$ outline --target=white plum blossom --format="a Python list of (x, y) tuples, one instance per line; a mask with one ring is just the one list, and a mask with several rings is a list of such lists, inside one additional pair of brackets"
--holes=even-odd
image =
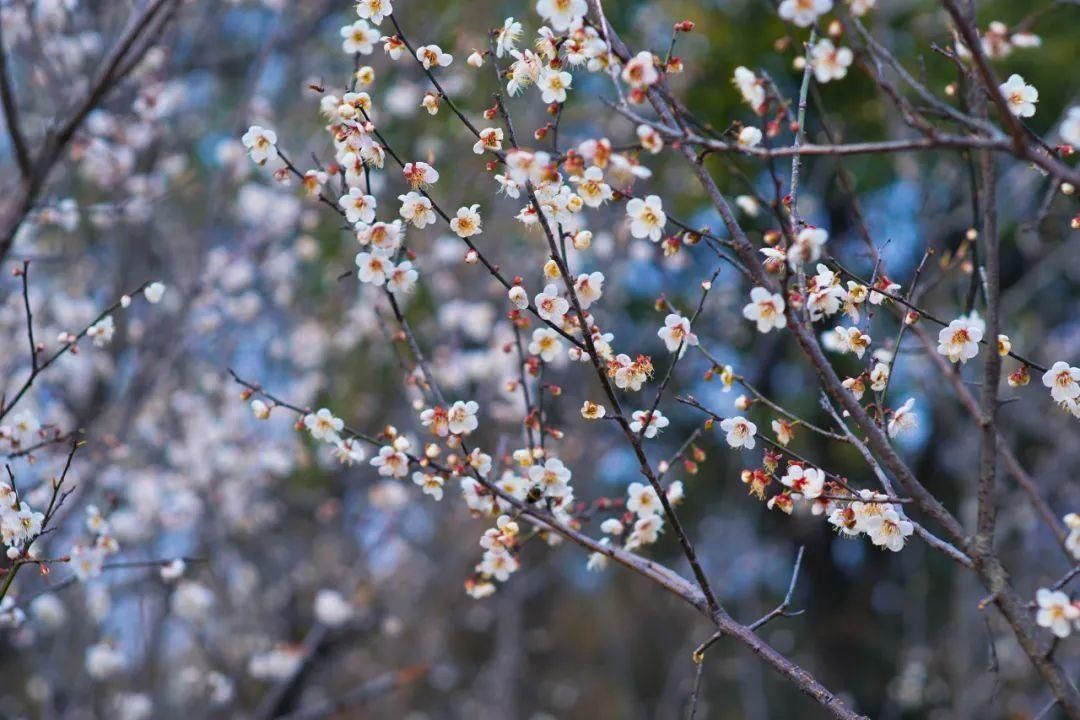
[[(28, 409), (24, 409), (16, 413), (12, 418), (12, 423), (10, 427), (10, 434), (11, 438), (15, 444), (28, 444), (32, 442), (41, 428), (41, 424), (34, 412)], [(0, 484), (0, 489), (8, 487), (6, 484)]]
[(861, 359), (872, 341), (871, 337), (856, 326), (850, 327), (837, 327), (834, 332), (835, 348), (838, 352), (845, 353), (854, 353), (857, 357)]
[(426, 427), (435, 435), (441, 437), (445, 437), (450, 433), (449, 426), (448, 415), (446, 409), (440, 406), (438, 407), (425, 409), (420, 416), (422, 425)]
[(474, 401), (457, 401), (452, 404), (447, 413), (449, 432), (456, 435), (467, 435), (478, 427), (478, 420), (476, 416), (479, 409), (478, 403)]
[(552, 362), (562, 350), (562, 344), (557, 333), (549, 328), (538, 328), (533, 331), (532, 339), (528, 347), (529, 353), (540, 356), (544, 362)]
[(659, 81), (659, 74), (656, 69), (654, 55), (648, 51), (641, 51), (627, 62), (622, 73), (623, 80), (633, 88), (638, 89), (649, 87)]
[(602, 272), (596, 271), (591, 273), (579, 275), (574, 285), (575, 292), (582, 309), (587, 309), (595, 302), (599, 300), (602, 295), (605, 277)]
[(873, 391), (878, 392), (883, 392), (886, 388), (889, 382), (890, 372), (889, 366), (885, 363), (881, 362), (877, 362), (874, 366), (869, 374), (870, 386)]
[(939, 333), (937, 351), (948, 358), (951, 363), (959, 362), (964, 363), (978, 355), (979, 349), (979, 343), (983, 337), (983, 328), (965, 316), (951, 321), (947, 327), (941, 329)]
[(551, 24), (552, 29), (558, 32), (569, 30), (574, 23), (585, 16), (588, 9), (586, 0), (539, 0), (536, 5), (536, 12)]
[(629, 550), (634, 550), (646, 545), (654, 544), (658, 539), (663, 527), (663, 517), (659, 514), (640, 516), (634, 524), (634, 528), (626, 540), (624, 547)]
[(825, 480), (824, 472), (819, 469), (811, 467), (805, 467), (795, 464), (790, 464), (787, 468), (786, 474), (780, 478), (782, 484), (792, 489), (793, 495), (810, 499), (816, 499), (823, 493)]
[(658, 242), (661, 238), (667, 219), (662, 207), (662, 199), (656, 195), (649, 195), (643, 200), (639, 198), (633, 198), (627, 202), (626, 212), (631, 224), (630, 229), (631, 235), (635, 238), (648, 238), (654, 242)]
[(386, 284), (390, 291), (397, 294), (407, 294), (412, 292), (419, 277), (418, 272), (414, 269), (411, 261), (406, 260), (393, 267), (389, 272)]
[(624, 524), (619, 520), (615, 518), (609, 518), (601, 523), (600, 528), (603, 533), (617, 536), (622, 534), (625, 530)]
[(811, 47), (809, 61), (813, 70), (815, 78), (819, 83), (826, 83), (844, 78), (853, 60), (853, 53), (849, 48), (843, 47), (838, 48), (828, 39), (821, 39)]
[(369, 245), (378, 249), (390, 252), (397, 250), (401, 244), (404, 234), (400, 220), (396, 220), (390, 223), (379, 222), (369, 225), (365, 223), (357, 223), (356, 228), (356, 236), (358, 243), (365, 246)]
[(462, 207), (457, 210), (456, 216), (451, 219), (450, 224), (451, 229), (461, 238), (466, 238), (482, 233), (482, 225), (481, 217), (478, 211), (480, 204), (474, 204), (469, 207)]
[(572, 474), (569, 468), (564, 465), (562, 461), (556, 458), (550, 458), (542, 465), (536, 464), (529, 468), (529, 478), (531, 482), (539, 487), (545, 496), (556, 498), (567, 497), (571, 492), (569, 484)]
[(511, 574), (519, 568), (519, 560), (503, 548), (498, 550), (489, 550), (485, 552), (482, 561), (476, 568), (478, 572), (487, 577), (493, 578), (501, 583), (508, 580)]
[(418, 229), (422, 229), (428, 225), (435, 223), (436, 217), (430, 199), (417, 192), (410, 192), (397, 198), (402, 202), (399, 214), (404, 221), (411, 224)]
[(652, 374), (652, 365), (648, 358), (638, 358), (637, 362), (625, 354), (620, 354), (609, 360), (608, 375), (613, 375), (616, 386), (621, 389), (628, 389), (635, 392), (641, 389), (642, 385)]
[[(644, 427), (644, 437), (649, 439), (653, 438), (664, 428), (670, 424), (670, 420), (664, 416), (658, 409), (651, 412), (643, 411), (635, 411), (632, 415), (632, 421), (629, 426), (632, 433), (641, 433)], [(648, 418), (648, 425), (645, 425), (646, 418)]]
[(505, 18), (503, 26), (495, 31), (495, 49), (496, 57), (500, 58), (512, 51), (516, 49), (516, 44), (522, 33), (523, 29), (521, 23), (515, 21), (513, 17)]
[(251, 159), (258, 164), (262, 165), (269, 159), (277, 157), (277, 135), (273, 130), (269, 130), (257, 125), (253, 125), (246, 131), (241, 140), (245, 148), (247, 148)]
[(558, 288), (553, 284), (548, 284), (542, 293), (535, 296), (534, 303), (541, 318), (555, 325), (561, 325), (570, 307), (569, 302), (559, 294)]
[(598, 208), (613, 197), (613, 192), (610, 186), (604, 182), (603, 169), (592, 165), (579, 177), (574, 177), (570, 180), (577, 184), (577, 193), (589, 208)]
[(900, 434), (914, 429), (917, 425), (917, 415), (913, 412), (914, 398), (908, 398), (905, 403), (895, 410), (887, 425), (887, 429), (889, 437), (895, 437)]
[(755, 112), (760, 113), (764, 106), (766, 98), (764, 86), (758, 77), (748, 68), (740, 66), (735, 69), (733, 76), (733, 81), (743, 98)]
[(105, 552), (100, 547), (77, 544), (71, 550), (69, 554), (71, 559), (69, 564), (77, 579), (84, 582), (100, 575), (105, 558)]
[(339, 438), (334, 441), (334, 449), (333, 453), (336, 459), (343, 465), (350, 466), (365, 460), (366, 454), (360, 442), (353, 438)]
[[(871, 290), (868, 298), (870, 303), (874, 305), (880, 305), (890, 299), (889, 295), (893, 295), (902, 287), (897, 283), (882, 275), (875, 285), (875, 289)], [(884, 292), (877, 292), (879, 290)]]
[[(608, 561), (608, 556), (601, 552), (591, 552), (587, 558), (586, 569), (589, 571), (602, 571), (607, 567)], [(600, 540), (600, 545), (606, 547), (610, 546), (610, 538), (605, 537)]]
[(473, 152), (478, 155), (488, 151), (496, 152), (502, 149), (502, 143), (504, 135), (502, 128), (485, 128), (479, 132), (479, 136), (477, 141), (473, 146)]
[(466, 459), (469, 466), (482, 478), (486, 478), (490, 472), (492, 464), (492, 460), (491, 456), (485, 453), (481, 452), (479, 448), (474, 448), (469, 454)]
[(370, 464), (378, 468), (378, 474), (384, 476), (401, 478), (407, 476), (409, 460), (407, 456), (402, 452), (393, 446), (382, 446), (377, 455), (371, 459)]
[(663, 341), (669, 352), (676, 352), (682, 345), (695, 346), (699, 343), (697, 336), (692, 332), (690, 319), (680, 315), (673, 313), (667, 315), (665, 319), (665, 325), (658, 330), (657, 334)]
[(742, 313), (745, 318), (756, 323), (758, 331), (762, 333), (769, 333), (773, 328), (780, 329), (786, 327), (788, 318), (784, 315), (785, 303), (782, 296), (778, 293), (770, 293), (765, 287), (756, 287), (751, 290), (750, 296), (751, 302), (743, 308)]
[[(628, 499), (626, 505), (627, 510), (640, 517), (646, 517), (659, 514), (663, 511), (662, 503), (656, 491), (651, 485), (635, 482), (629, 485), (627, 489)], [(618, 524), (618, 531), (610, 526), (608, 530), (602, 530), (609, 534), (620, 534), (623, 530), (622, 522)]]
[(9, 550), (8, 557), (13, 559), (28, 551), (26, 547), (40, 535), (44, 527), (45, 517), (43, 513), (35, 511), (24, 501), (18, 500), (12, 486), (5, 483), (0, 483), (0, 539)]
[(564, 103), (567, 98), (567, 91), (571, 85), (573, 77), (569, 72), (547, 68), (541, 72), (537, 85), (542, 94), (541, 99), (546, 103)]
[(349, 189), (348, 193), (339, 198), (338, 204), (345, 212), (347, 221), (354, 224), (360, 222), (370, 224), (374, 222), (375, 218), (376, 200), (373, 196), (365, 194), (362, 189), (354, 187)]
[(840, 310), (843, 303), (849, 300), (849, 294), (840, 284), (835, 274), (823, 264), (818, 264), (812, 288), (809, 293), (807, 306), (810, 311), (811, 320), (816, 321), (834, 314)]
[(422, 161), (407, 162), (403, 167), (402, 172), (405, 179), (414, 190), (434, 184), (437, 182), (440, 176), (438, 172), (434, 167), (427, 163)]
[(115, 333), (115, 325), (111, 315), (107, 315), (87, 329), (86, 334), (93, 342), (96, 347), (103, 347), (112, 341)]
[(912, 523), (899, 515), (892, 507), (884, 511), (870, 517), (866, 520), (864, 530), (871, 539), (874, 545), (885, 548), (894, 552), (898, 552), (903, 548), (907, 537), (913, 533), (914, 527)]
[(770, 425), (777, 437), (777, 442), (786, 447), (794, 437), (794, 427), (791, 422), (785, 419), (777, 419), (770, 422)]
[(682, 481), (676, 480), (670, 484), (665, 493), (665, 494), (671, 505), (677, 505), (681, 503), (685, 497), (685, 489)]
[(585, 420), (598, 420), (604, 418), (606, 415), (606, 409), (603, 405), (587, 400), (583, 403), (580, 413)]
[(430, 496), (437, 501), (441, 501), (443, 497), (445, 480), (442, 476), (420, 472), (414, 472), (412, 478), (414, 483), (422, 489), (423, 494)]
[(1065, 592), (1041, 587), (1036, 594), (1036, 600), (1038, 607), (1036, 622), (1041, 627), (1048, 628), (1057, 638), (1064, 638), (1069, 636), (1075, 623), (1080, 622), (1080, 607), (1071, 601)]
[(637, 126), (636, 133), (643, 149), (651, 154), (655, 155), (661, 152), (664, 146), (664, 140), (662, 135), (653, 128), (644, 124)]
[(816, 262), (821, 256), (821, 251), (828, 239), (828, 233), (824, 229), (807, 227), (800, 230), (791, 248), (787, 252), (787, 259), (792, 270), (798, 270), (804, 263)]
[(332, 443), (338, 439), (338, 435), (344, 426), (344, 421), (340, 418), (335, 417), (329, 409), (323, 408), (315, 413), (304, 415), (304, 425), (314, 439)]
[(1042, 377), (1043, 385), (1051, 390), (1051, 395), (1054, 401), (1060, 403), (1065, 403), (1076, 400), (1080, 395), (1080, 368), (1072, 367), (1064, 361), (1056, 361)]
[(814, 23), (820, 15), (827, 13), (832, 9), (833, 0), (783, 0), (778, 8), (779, 16), (786, 21), (791, 22), (799, 27), (808, 27)]
[(530, 50), (526, 49), (522, 53), (516, 50), (510, 51), (510, 55), (515, 58), (510, 67), (507, 91), (512, 97), (538, 81), (543, 67), (541, 59)]
[(358, 279), (362, 282), (377, 286), (381, 286), (386, 283), (394, 269), (393, 263), (391, 262), (387, 253), (381, 250), (376, 250), (372, 252), (362, 252), (357, 254), (355, 260), (358, 267)]
[(384, 36), (380, 39), (384, 44), (384, 51), (391, 59), (395, 61), (401, 58), (407, 48), (401, 38), (395, 34), (388, 36)]
[(733, 448), (744, 447), (749, 450), (754, 448), (756, 443), (755, 437), (757, 428), (754, 423), (740, 416), (723, 419), (720, 424), (721, 429), (726, 433), (726, 442)]
[(450, 65), (453, 59), (451, 55), (442, 51), (440, 47), (432, 44), (419, 47), (416, 51), (416, 56), (426, 71), (434, 67), (445, 67)]
[(393, 13), (392, 0), (358, 0), (356, 7), (356, 12), (360, 18), (369, 20), (376, 25), (380, 25), (384, 18)]
[(351, 55), (361, 54), (366, 55), (373, 53), (375, 43), (379, 41), (380, 35), (375, 29), (371, 28), (367, 21), (361, 18), (350, 25), (341, 28), (340, 34), (343, 39), (342, 48), (345, 53)]
[(1018, 117), (1032, 117), (1036, 111), (1035, 105), (1039, 99), (1038, 90), (1024, 81), (1023, 77), (1017, 74), (1012, 74), (1007, 81), (999, 86), (999, 91), (1004, 97), (1009, 110), (1014, 115)]

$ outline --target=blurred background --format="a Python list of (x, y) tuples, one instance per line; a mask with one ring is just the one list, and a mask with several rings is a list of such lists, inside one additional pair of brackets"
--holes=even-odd
[[(5, 260), (0, 285), (0, 381), (10, 394), (26, 376), (25, 317), (15, 263), (31, 258), (30, 296), (38, 336), (50, 343), (148, 279), (168, 284), (163, 303), (118, 313), (115, 341), (62, 358), (21, 403), (49, 427), (85, 433), (69, 477), (76, 487), (40, 552), (56, 558), (88, 538), (86, 506), (102, 509), (126, 563), (80, 583), (65, 563), (22, 571), (11, 593), (27, 621), (0, 629), (0, 718), (276, 717), (321, 708), (321, 717), (438, 718), (682, 718), (695, 674), (690, 652), (713, 632), (703, 617), (646, 581), (616, 567), (592, 573), (580, 548), (528, 544), (521, 570), (492, 597), (477, 602), (464, 593), (488, 521), (471, 517), (454, 486), (438, 504), (410, 483), (382, 478), (365, 462), (348, 468), (294, 426), (296, 416), (279, 409), (263, 423), (253, 418), (227, 368), (301, 407), (329, 407), (351, 426), (377, 434), (386, 424), (423, 439), (382, 295), (354, 278), (356, 245), (335, 214), (248, 160), (239, 136), (252, 124), (275, 129), (281, 149), (304, 170), (333, 159), (318, 107), (322, 93), (341, 93), (354, 67), (338, 31), (357, 17), (350, 3), (337, 0), (183, 2), (132, 76), (87, 118)], [(782, 601), (799, 547), (806, 549), (792, 607), (806, 612), (770, 623), (764, 638), (874, 718), (1030, 718), (1049, 700), (1006, 625), (978, 606), (983, 590), (971, 575), (918, 541), (896, 554), (838, 536), (810, 512), (774, 513), (745, 491), (739, 472), (755, 460), (730, 450), (716, 431), (699, 434), (695, 464), (675, 463), (668, 474), (687, 490), (680, 514), (725, 607), (747, 623)], [(969, 157), (945, 151), (804, 160), (800, 208), (810, 222), (830, 230), (829, 252), (867, 278), (873, 270), (857, 219), (862, 217), (889, 275), (906, 288), (926, 249), (935, 250), (920, 280), (924, 305), (946, 319), (962, 314), (973, 282), (967, 230), (975, 224)], [(433, 227), (409, 233), (423, 281), (404, 310), (446, 391), (481, 403), (480, 445), (495, 456), (521, 445), (521, 399), (505, 383), (518, 375), (504, 292), (477, 266), (464, 264), (460, 241)], [(794, 97), (803, 74), (794, 65), (807, 32), (781, 22), (768, 1), (608, 2), (607, 16), (631, 47), (665, 54), (675, 21), (696, 23), (675, 49), (687, 68), (672, 84), (694, 112), (718, 130), (757, 120), (730, 82), (736, 65), (767, 72), (783, 94)], [(1068, 225), (1076, 204), (1022, 162), (1000, 161), (1004, 326), (1017, 348), (1045, 364), (1080, 359), (1080, 244)], [(393, 63), (378, 45), (372, 55), (374, 118), (396, 151), (409, 159), (432, 159), (443, 176), (432, 193), (445, 208), (481, 203), (484, 254), (538, 291), (546, 246), (513, 219), (522, 203), (500, 196), (463, 126), (446, 108), (432, 118), (419, 105), (428, 86), (408, 57)], [(32, 140), (68, 106), (123, 25), (133, 4), (70, 0), (10, 0), (0, 4), (0, 21), (24, 126)], [(570, 263), (607, 276), (598, 315), (621, 351), (648, 352), (665, 371), (658, 297), (690, 311), (717, 260), (703, 243), (666, 256), (658, 245), (630, 238), (620, 204), (592, 216), (593, 246)], [(915, 398), (920, 426), (898, 444), (924, 483), (965, 521), (972, 521), (979, 434), (924, 348), (910, 334), (901, 348), (889, 400)], [(703, 348), (795, 414), (826, 426), (817, 381), (788, 335), (759, 335), (739, 314), (749, 288), (735, 269), (723, 268), (696, 329)], [(979, 2), (979, 28), (994, 20), (1038, 34), (1042, 44), (994, 60), (999, 75), (1019, 73), (1041, 93), (1031, 127), (1050, 139), (1078, 93), (1075, 35), (1080, 9), (1074, 2), (1001, 2)], [(465, 58), (510, 14), (523, 22), (527, 45), (542, 22), (529, 2), (399, 0), (394, 14), (413, 44), (436, 43), (455, 56), (443, 85), (473, 120), (492, 104), (495, 73), (466, 66)], [(546, 408), (580, 500), (622, 496), (639, 475), (631, 449), (609, 423), (583, 423), (578, 409), (600, 392), (587, 368), (563, 361), (546, 367), (544, 379), (564, 391)], [(1028, 388), (1006, 389), (1003, 434), (1057, 516), (1079, 509), (1077, 421), (1054, 407), (1037, 377)], [(707, 655), (699, 718), (815, 718), (820, 710), (732, 641), (721, 641)], [(862, 22), (910, 71), (943, 97), (958, 77), (952, 60), (933, 50), (953, 45), (945, 13), (932, 0), (881, 0)], [(847, 79), (814, 88), (806, 124), (809, 139), (856, 141), (908, 136), (895, 107), (867, 76), (860, 54)], [(1001, 472), (998, 541), (1018, 591), (1029, 598), (1071, 566), (1011, 477)], [(705, 356), (693, 351), (680, 364), (662, 409), (672, 424), (647, 446), (654, 463), (673, 454), (705, 418), (672, 398), (690, 393), (719, 414), (731, 413), (739, 387), (726, 394)], [(562, 150), (599, 136), (632, 147), (636, 129), (601, 102), (614, 94), (605, 76), (577, 71), (557, 136)], [(723, 227), (683, 161), (669, 152), (635, 157), (653, 172), (635, 191), (661, 194), (669, 213), (692, 226)], [(62, 444), (7, 461), (33, 506), (43, 505), (67, 454)], [(865, 487), (873, 480), (853, 449), (803, 431), (791, 447)], [(730, 196), (774, 192), (767, 162), (713, 157), (708, 167)], [(508, 102), (521, 138), (549, 120), (534, 90)], [(397, 208), (397, 171), (390, 164), (372, 180), (381, 208)], [(669, 532), (644, 553), (690, 575)], [(739, 216), (755, 242), (776, 223), (763, 210)], [(163, 581), (156, 560), (189, 557), (183, 580)], [(888, 348), (897, 321), (882, 311), (872, 336)], [(1064, 641), (1055, 652), (1076, 671), (1076, 644)], [(764, 431), (774, 415), (758, 405), (746, 413)], [(848, 355), (835, 360), (842, 375), (862, 366)]]

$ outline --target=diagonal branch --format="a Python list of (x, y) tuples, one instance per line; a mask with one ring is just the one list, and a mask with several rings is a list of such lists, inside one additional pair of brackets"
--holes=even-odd
[(9, 75), (8, 59), (3, 40), (3, 29), (0, 25), (0, 101), (16, 161), (20, 174), (25, 181), (31, 173), (31, 162), (25, 139), (22, 132), (17, 104)]
[(5, 207), (0, 227), (0, 262), (9, 254), (18, 231), (38, 200), (50, 173), (86, 118), (132, 70), (139, 59), (152, 44), (144, 41), (154, 29), (161, 26), (154, 21), (170, 6), (177, 4), (180, 0), (151, 0), (151, 2), (129, 20), (120, 38), (102, 62), (102, 69), (91, 83), (90, 88), (80, 102), (72, 108), (66, 120), (54, 119), (59, 124), (47, 133), (41, 147), (15, 196)]

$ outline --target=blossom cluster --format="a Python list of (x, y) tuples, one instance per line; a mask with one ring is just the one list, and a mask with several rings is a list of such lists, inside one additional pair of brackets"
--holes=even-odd
[[(469, 126), (475, 137), (472, 153), (488, 157), (497, 193), (525, 203), (515, 217), (525, 230), (541, 229), (553, 248), (541, 270), (542, 284), (530, 292), (521, 276), (507, 282), (483, 258), (476, 242), (486, 226), (480, 202), (445, 211), (437, 203), (441, 175), (433, 160), (399, 160), (383, 138), (374, 97), (375, 70), (363, 65), (347, 93), (324, 93), (319, 102), (334, 149), (334, 163), (302, 172), (280, 152), (276, 131), (253, 125), (241, 140), (255, 164), (277, 164), (275, 178), (299, 178), (309, 194), (338, 209), (358, 242), (357, 276), (361, 283), (404, 297), (418, 286), (424, 257), (405, 235), (441, 223), (463, 243), (466, 264), (484, 263), (503, 283), (515, 328), (532, 331), (519, 346), (524, 378), (507, 383), (512, 389), (540, 375), (543, 365), (592, 361), (618, 391), (638, 392), (654, 377), (651, 355), (615, 350), (615, 336), (598, 318), (607, 278), (602, 271), (573, 272), (554, 244), (567, 241), (584, 257), (594, 239), (587, 217), (609, 204), (624, 203), (625, 229), (631, 238), (661, 243), (665, 256), (679, 250), (679, 237), (664, 237), (672, 223), (661, 196), (632, 189), (651, 175), (635, 153), (621, 152), (606, 138), (584, 140), (562, 155), (522, 146), (500, 126)], [(371, 462), (382, 477), (411, 480), (428, 496), (441, 501), (447, 484), (456, 480), (471, 511), (497, 520), (480, 541), (485, 553), (467, 586), (471, 595), (486, 596), (519, 567), (519, 503), (543, 502), (558, 522), (574, 523), (571, 472), (549, 448), (522, 447), (492, 481), (492, 458), (467, 442), (478, 426), (476, 401), (444, 402), (422, 404), (420, 422), (436, 439), (421, 445), (390, 427)], [(907, 325), (920, 319), (915, 311), (907, 312), (901, 286), (878, 268), (869, 284), (850, 276), (828, 258), (829, 230), (799, 221), (789, 235), (776, 232), (761, 250), (765, 272), (781, 282), (781, 290), (756, 283), (741, 314), (762, 333), (785, 330), (792, 322), (831, 323), (820, 337), (825, 350), (869, 362), (860, 373), (843, 378), (843, 385), (860, 402), (867, 391), (889, 437), (895, 438), (919, 425), (913, 397), (893, 408), (884, 403), (895, 363), (895, 349), (876, 345), (870, 327), (877, 307), (896, 307)], [(465, 65), (475, 70), (494, 62), (510, 96), (534, 88), (554, 115), (576, 87), (574, 72), (607, 73), (627, 88), (629, 104), (641, 104), (653, 85), (682, 69), (677, 57), (662, 61), (646, 50), (621, 63), (593, 25), (583, 21), (588, 9), (584, 0), (542, 0), (535, 7), (545, 22), (531, 48), (520, 46), (524, 25), (511, 16), (492, 35), (492, 50), (469, 54)], [(846, 536), (865, 534), (874, 544), (897, 552), (915, 530), (899, 504), (876, 492), (849, 488), (845, 481), (796, 459), (779, 472), (781, 456), (768, 449), (762, 467), (742, 476), (759, 498), (774, 478), (783, 486), (766, 504), (789, 513), (802, 501)], [(377, 28), (393, 10), (388, 2), (359, 4), (358, 19), (341, 29), (343, 51), (358, 58), (373, 54), (379, 43), (390, 61), (414, 60), (433, 85), (420, 104), (432, 116), (454, 101), (434, 79), (453, 65), (454, 56), (433, 43), (412, 47), (399, 34), (380, 35)], [(603, 522), (604, 544), (626, 533), (625, 550), (635, 551), (656, 541), (664, 525), (664, 513), (654, 486), (634, 482), (628, 491), (627, 516)], [(975, 360), (985, 342), (985, 322), (973, 311), (940, 329), (937, 351), (952, 364)], [(819, 84), (844, 79), (855, 56), (834, 37), (815, 40), (799, 61)], [(313, 438), (335, 446), (339, 459), (350, 464), (364, 458), (357, 439), (341, 440), (342, 422), (325, 409), (303, 419)], [(681, 354), (700, 343), (693, 317), (671, 310), (656, 334), (668, 352)], [(739, 66), (733, 75), (736, 88), (757, 116), (769, 113), (776, 91), (751, 70)], [(1059, 362), (1043, 378), (1055, 401), (1076, 414), (1080, 372)], [(801, 28), (816, 24), (833, 6), (832, 0), (783, 0), (779, 17)], [(654, 439), (671, 421), (656, 406), (631, 412), (625, 428), (641, 440)], [(399, 207), (387, 218), (377, 199), (388, 154), (401, 165)], [(751, 450), (757, 445), (757, 424), (737, 415), (719, 421), (729, 447)], [(1013, 112), (1024, 118), (1032, 114), (1038, 93), (1015, 75), (1000, 89)], [(639, 150), (656, 155), (666, 146), (665, 134), (646, 122), (637, 124)], [(770, 420), (777, 448), (788, 448), (800, 422), (779, 416)], [(752, 125), (739, 125), (736, 145), (747, 153), (762, 144), (763, 131)], [(587, 421), (608, 417), (605, 405), (586, 399), (580, 414)], [(525, 427), (558, 436), (531, 406)], [(873, 0), (848, 3), (857, 17), (874, 8)], [(672, 505), (683, 497), (679, 481), (665, 491)], [(1011, 339), (1001, 334), (996, 350), (1010, 355)], [(488, 122), (506, 111), (497, 105), (483, 114)], [(739, 206), (757, 213), (757, 200), (745, 197)], [(603, 566), (607, 555), (594, 552), (589, 566)], [(736, 406), (745, 411), (754, 402), (741, 397)], [(542, 140), (552, 127), (550, 123), (533, 136)], [(691, 243), (692, 232), (684, 232), (680, 241)], [(269, 414), (263, 404), (255, 415)]]

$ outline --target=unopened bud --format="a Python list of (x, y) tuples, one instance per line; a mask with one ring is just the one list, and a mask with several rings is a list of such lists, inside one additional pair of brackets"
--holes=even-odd
[(1012, 347), (1011, 341), (1007, 335), (999, 334), (997, 338), (997, 350), (999, 355), (1003, 357), (1008, 355), (1011, 351)]

